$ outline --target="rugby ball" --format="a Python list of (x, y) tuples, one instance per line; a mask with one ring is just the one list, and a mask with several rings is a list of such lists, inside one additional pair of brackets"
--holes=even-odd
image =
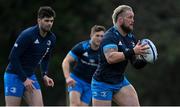
[(143, 44), (147, 44), (149, 47), (149, 49), (147, 49), (147, 54), (144, 54), (142, 55), (143, 59), (150, 63), (155, 63), (155, 62), (157, 59), (158, 54), (157, 51), (156, 47), (152, 41), (148, 39), (142, 39), (141, 42)]

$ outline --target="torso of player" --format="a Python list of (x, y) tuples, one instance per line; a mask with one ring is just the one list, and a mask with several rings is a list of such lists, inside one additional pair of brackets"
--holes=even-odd
[(104, 55), (103, 50), (103, 46), (107, 45), (108, 44), (114, 44), (118, 46), (118, 51), (121, 52), (127, 51), (128, 49), (132, 49), (135, 45), (135, 40), (133, 35), (132, 34), (128, 34), (128, 35), (124, 37), (119, 33), (115, 27), (112, 27), (105, 33), (104, 38), (100, 47), (100, 62), (97, 70), (95, 74), (94, 73), (94, 78), (99, 81), (107, 82), (108, 83), (115, 84), (119, 82), (123, 79), (123, 74), (124, 76), (125, 69), (128, 63), (128, 60), (125, 60), (118, 63), (112, 64), (108, 64)]
[[(45, 38), (41, 37), (39, 33), (39, 29), (38, 26), (34, 26), (25, 30), (22, 36), (24, 36), (28, 38), (28, 43), (25, 50), (24, 48), (20, 57), (20, 62), (24, 71), (28, 74), (31, 75), (34, 71), (35, 68), (40, 64), (43, 59), (51, 50), (55, 43), (55, 36), (50, 31)], [(10, 62), (7, 68), (8, 71), (19, 72), (14, 69)]]
[(81, 79), (89, 83), (91, 82), (92, 76), (94, 73), (98, 65), (98, 56), (99, 54), (97, 49), (96, 51), (91, 49), (89, 39), (88, 41), (84, 41), (79, 44), (79, 47), (81, 47), (79, 51), (78, 58), (77, 67), (76, 65), (73, 71), (73, 73)]

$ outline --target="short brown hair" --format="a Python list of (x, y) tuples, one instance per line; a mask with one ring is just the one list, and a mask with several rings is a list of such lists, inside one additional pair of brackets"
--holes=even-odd
[(39, 8), (38, 13), (38, 18), (42, 19), (43, 18), (48, 17), (46, 18), (53, 17), (55, 18), (56, 17), (56, 13), (55, 12), (51, 7), (47, 6), (43, 6)]
[(91, 29), (91, 34), (93, 34), (95, 32), (104, 31), (105, 33), (105, 29), (106, 30), (104, 26), (100, 25), (94, 25)]

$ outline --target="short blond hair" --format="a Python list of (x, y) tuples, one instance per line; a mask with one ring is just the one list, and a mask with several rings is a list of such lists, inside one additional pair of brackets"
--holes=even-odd
[(112, 15), (113, 24), (115, 25), (117, 22), (117, 21), (119, 14), (121, 14), (128, 10), (129, 10), (133, 11), (131, 7), (127, 5), (121, 5), (117, 7), (114, 11)]

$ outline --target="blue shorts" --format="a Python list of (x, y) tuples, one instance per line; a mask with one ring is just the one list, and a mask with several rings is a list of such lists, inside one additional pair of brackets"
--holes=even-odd
[[(25, 91), (25, 87), (23, 83), (19, 78), (18, 75), (10, 73), (6, 73), (5, 71), (4, 78), (4, 86), (5, 96), (12, 96), (21, 97), (23, 96)], [(36, 89), (40, 89), (40, 86), (37, 80), (35, 75), (30, 76), (32, 77), (28, 77), (31, 79), (36, 82), (33, 83), (33, 84)]]
[(128, 80), (127, 81), (126, 77), (124, 77), (124, 80), (118, 84), (113, 84), (113, 85), (102, 82), (97, 81), (94, 79), (92, 79), (91, 89), (92, 91), (92, 98), (99, 100), (112, 100), (113, 94), (119, 91), (121, 88), (130, 84)]
[(72, 78), (76, 81), (75, 86), (71, 87), (73, 86), (69, 87), (68, 88), (68, 92), (75, 91), (79, 92), (81, 94), (81, 98), (80, 98), (82, 102), (83, 102), (89, 105), (91, 101), (92, 97), (91, 90), (91, 85), (89, 83), (85, 82), (77, 77), (73, 74), (71, 72), (71, 76), (70, 74), (71, 78)]

